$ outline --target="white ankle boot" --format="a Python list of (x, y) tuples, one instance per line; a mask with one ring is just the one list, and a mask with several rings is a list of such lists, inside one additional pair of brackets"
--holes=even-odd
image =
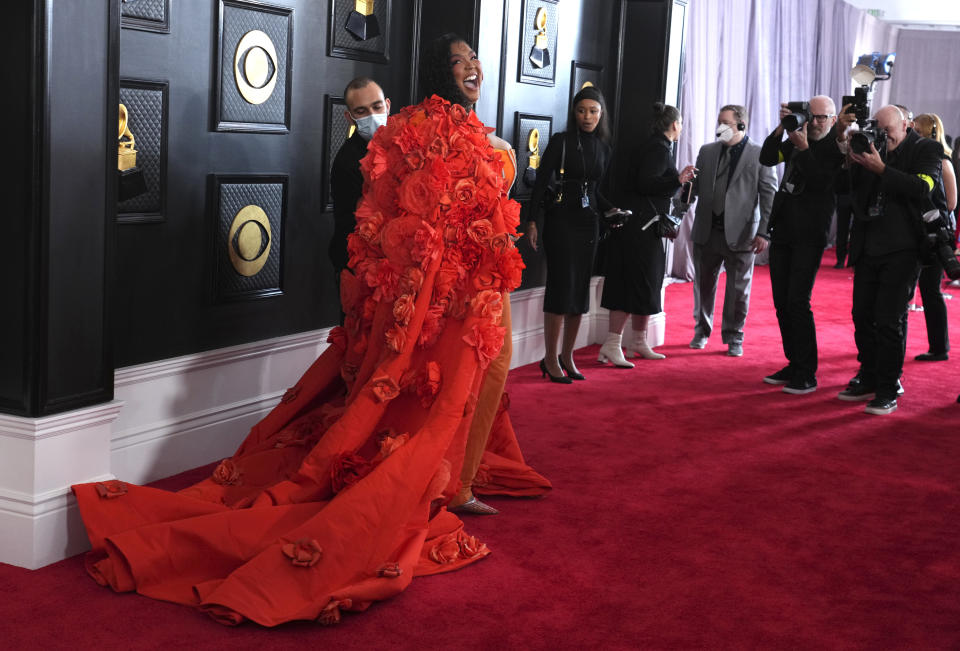
[(642, 329), (634, 331), (634, 335), (633, 344), (627, 348), (634, 356), (652, 360), (664, 359), (666, 356), (652, 350), (647, 343), (646, 338), (646, 327)]
[(621, 334), (610, 332), (607, 336), (606, 340), (599, 350), (598, 361), (602, 363), (611, 362), (616, 366), (622, 368), (634, 368), (634, 364), (626, 360), (621, 349)]

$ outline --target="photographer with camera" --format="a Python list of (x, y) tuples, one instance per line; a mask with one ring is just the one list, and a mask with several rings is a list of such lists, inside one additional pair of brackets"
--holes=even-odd
[(726, 288), (722, 315), (721, 336), (729, 356), (740, 357), (743, 352), (743, 330), (748, 311), (755, 256), (767, 248), (767, 226), (778, 180), (774, 169), (759, 164), (760, 146), (752, 142), (746, 134), (749, 118), (745, 106), (729, 104), (721, 107), (717, 120), (716, 141), (700, 147), (695, 166), (700, 172), (693, 182), (693, 193), (699, 197), (692, 232), (694, 268), (694, 308), (695, 328), (690, 348), (703, 349), (713, 329), (714, 307), (721, 264), (726, 270)]
[(600, 189), (608, 169), (612, 151), (609, 141), (609, 121), (605, 99), (597, 87), (586, 87), (577, 93), (571, 104), (567, 131), (553, 134), (539, 166), (530, 202), (530, 216), (525, 233), (532, 248), (537, 249), (541, 230), (547, 270), (543, 308), (545, 356), (540, 363), (542, 376), (559, 385), (585, 379), (574, 363), (573, 353), (582, 317), (590, 308), (590, 285), (604, 215), (621, 213), (604, 196)]
[(784, 161), (786, 165), (780, 187), (774, 198), (769, 227), (771, 242), (769, 264), (773, 298), (787, 366), (763, 379), (765, 383), (783, 386), (783, 392), (798, 395), (807, 394), (816, 390), (817, 348), (815, 325), (810, 303), (813, 285), (826, 247), (835, 204), (834, 181), (845, 159), (838, 142), (845, 142), (847, 128), (855, 119), (854, 114), (844, 113), (837, 117), (834, 101), (827, 96), (815, 96), (808, 102), (792, 102), (781, 105), (781, 122), (762, 144), (759, 161), (763, 165), (772, 167)]
[[(922, 267), (918, 285), (923, 303), (923, 310), (928, 342), (928, 351), (915, 356), (915, 361), (944, 361), (948, 359), (949, 344), (947, 310), (941, 288), (941, 280), (945, 270), (951, 278), (956, 278), (960, 272), (960, 265), (953, 252), (955, 225), (954, 212), (957, 205), (957, 188), (955, 172), (950, 158), (952, 150), (944, 140), (942, 120), (935, 114), (921, 114), (916, 117), (913, 127), (919, 135), (939, 142), (944, 149), (940, 172), (936, 181), (931, 198), (936, 213), (928, 212), (932, 219), (928, 222), (927, 235), (933, 246), (928, 249), (922, 259)], [(945, 256), (937, 254), (946, 246)]]
[(851, 176), (854, 198), (854, 222), (851, 235), (850, 258), (855, 268), (852, 311), (860, 370), (838, 397), (848, 401), (869, 400), (865, 412), (877, 415), (889, 414), (897, 409), (898, 385), (904, 358), (905, 331), (904, 326), (907, 306), (919, 276), (921, 253), (927, 242), (922, 216), (938, 177), (943, 149), (939, 143), (921, 137), (908, 126), (908, 118), (897, 106), (887, 105), (877, 112), (870, 129), (863, 130), (850, 142)]

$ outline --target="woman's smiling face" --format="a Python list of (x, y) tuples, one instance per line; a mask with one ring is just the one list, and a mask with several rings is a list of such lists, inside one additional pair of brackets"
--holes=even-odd
[(459, 89), (471, 104), (475, 104), (478, 100), (483, 79), (482, 65), (473, 49), (466, 42), (459, 41), (451, 44), (449, 61), (454, 79)]

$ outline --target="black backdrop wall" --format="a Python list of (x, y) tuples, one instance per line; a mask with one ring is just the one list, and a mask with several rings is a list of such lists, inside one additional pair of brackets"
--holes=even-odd
[[(345, 134), (341, 96), (345, 83), (359, 74), (377, 78), (396, 109), (419, 98), (415, 91), (418, 44), (444, 31), (456, 31), (473, 40), (486, 70), (479, 115), (526, 158), (529, 125), (564, 130), (571, 96), (587, 80), (604, 90), (616, 119), (617, 82), (625, 71), (662, 70), (670, 0), (373, 0), (382, 35), (358, 42), (343, 29), (354, 0), (175, 0), (73, 0), (67, 4), (33, 0), (16, 3), (3, 27), (5, 52), (28, 65), (10, 72), (17, 102), (9, 107), (16, 158), (23, 163), (8, 180), (15, 210), (10, 233), (21, 245), (2, 258), (10, 314), (0, 321), (0, 335), (10, 345), (0, 348), (0, 412), (37, 416), (111, 399), (114, 368), (333, 325), (340, 314), (326, 247), (333, 227), (328, 208), (328, 162)], [(117, 105), (126, 104), (148, 192), (117, 205), (116, 139)], [(537, 34), (535, 16), (544, 8), (550, 64), (538, 69), (528, 58)], [(525, 287), (543, 284), (542, 258), (524, 246)], [(662, 78), (638, 91), (654, 99), (662, 95)], [(633, 7), (658, 20), (629, 20)], [(251, 204), (259, 209), (234, 222), (239, 209)], [(637, 63), (639, 43), (651, 50)], [(625, 41), (632, 57), (621, 67)]]

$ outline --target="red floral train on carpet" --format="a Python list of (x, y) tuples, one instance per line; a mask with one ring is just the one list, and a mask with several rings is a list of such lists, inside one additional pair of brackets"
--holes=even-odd
[[(93, 549), (86, 564), (96, 580), (115, 589), (199, 607), (223, 623), (235, 624), (247, 619), (269, 626), (296, 619), (338, 623), (342, 611), (359, 611), (406, 588), (413, 577), (458, 569), (489, 554), (485, 544), (465, 532), (459, 519), (443, 507), (457, 491), (465, 443), (485, 370), (500, 351), (506, 331), (501, 325), (504, 295), (519, 285), (523, 265), (511, 238), (519, 222), (519, 204), (508, 199), (502, 161), (488, 143), (487, 130), (473, 113), (434, 97), (394, 115), (376, 134), (362, 163), (366, 184), (349, 244), (351, 274), (345, 271), (340, 284), (346, 324), (330, 332), (329, 347), (208, 480), (176, 493), (113, 481), (73, 486)], [(504, 394), (474, 487), (476, 493), (524, 496), (543, 495), (551, 485), (523, 461), (510, 421)]]

